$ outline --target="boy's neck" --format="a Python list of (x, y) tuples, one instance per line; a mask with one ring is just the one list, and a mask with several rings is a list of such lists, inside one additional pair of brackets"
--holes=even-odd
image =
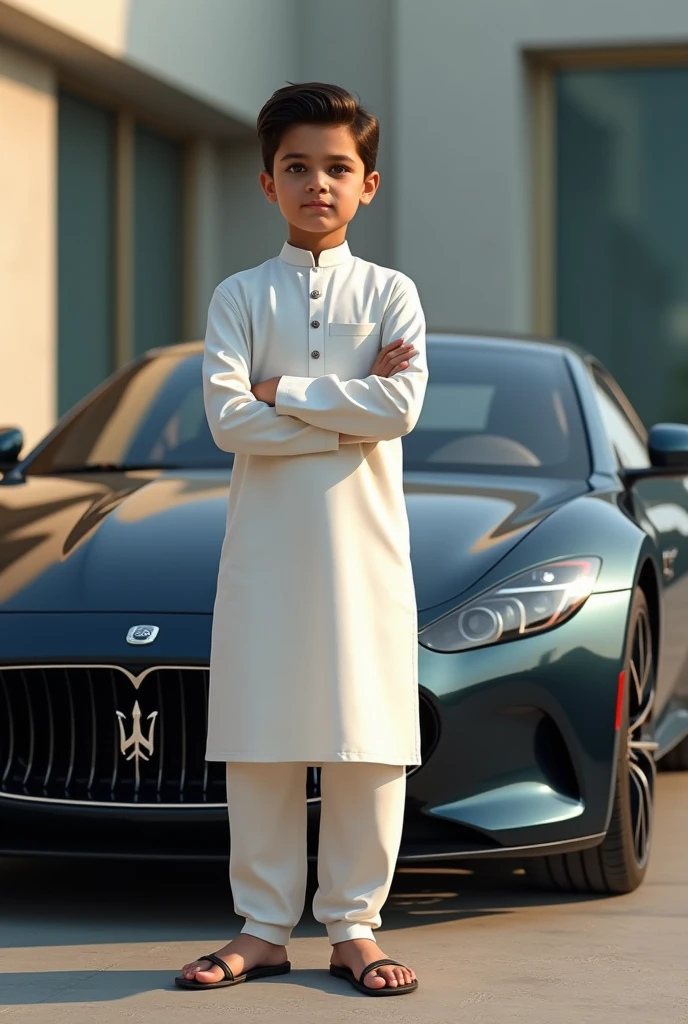
[(342, 245), (346, 240), (347, 224), (333, 231), (322, 235), (317, 235), (303, 231), (290, 225), (288, 239), (289, 244), (297, 248), (309, 250), (312, 254), (316, 264), (318, 263), (320, 254), (325, 250)]

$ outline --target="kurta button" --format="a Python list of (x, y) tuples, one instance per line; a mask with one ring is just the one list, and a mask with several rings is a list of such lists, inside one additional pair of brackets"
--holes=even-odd
[(311, 299), (317, 299), (319, 298), (321, 293), (317, 290), (313, 290), (310, 294)]
[(320, 327), (320, 323), (318, 320), (315, 320), (311, 321), (310, 326), (315, 329)]
[(318, 359), (320, 356), (320, 352), (316, 350), (311, 351), (311, 357), (314, 359)]

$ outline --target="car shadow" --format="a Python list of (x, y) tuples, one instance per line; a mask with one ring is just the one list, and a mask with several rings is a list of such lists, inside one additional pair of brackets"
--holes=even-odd
[[(0, 886), (4, 894), (0, 914), (0, 945), (7, 950), (17, 948), (74, 946), (84, 948), (84, 970), (40, 972), (32, 968), (30, 974), (0, 973), (0, 1004), (27, 1005), (44, 1001), (50, 988), (50, 1002), (107, 1001), (175, 987), (170, 970), (117, 968), (99, 960), (99, 945), (130, 944), (202, 943), (197, 955), (209, 950), (214, 938), (216, 949), (239, 931), (241, 922), (233, 913), (226, 866), (216, 862), (69, 861), (48, 859), (0, 860)], [(521, 866), (515, 862), (460, 862), (399, 865), (384, 913), (384, 932), (519, 912), (521, 908), (587, 901), (601, 897), (540, 892), (531, 888)], [(364, 998), (323, 970), (294, 970), (290, 975), (252, 984), (276, 984), (305, 986), (333, 994)], [(313, 918), (309, 907), (315, 887), (315, 871), (310, 871), (306, 911), (294, 938), (324, 937), (324, 929)]]

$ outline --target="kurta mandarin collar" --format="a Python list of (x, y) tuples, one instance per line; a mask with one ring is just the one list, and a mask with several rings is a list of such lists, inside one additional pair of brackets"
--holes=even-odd
[(284, 242), (279, 258), (290, 265), (305, 267), (330, 267), (346, 263), (354, 259), (347, 241), (338, 246), (323, 250), (320, 255), (317, 264), (311, 251), (293, 246), (288, 242)]

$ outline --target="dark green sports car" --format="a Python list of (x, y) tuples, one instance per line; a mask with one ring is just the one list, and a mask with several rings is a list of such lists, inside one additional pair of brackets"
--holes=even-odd
[[(410, 772), (402, 858), (519, 857), (537, 883), (594, 892), (629, 892), (644, 878), (651, 843), (656, 765), (660, 757), (675, 770), (688, 767), (688, 427), (663, 423), (647, 433), (615, 382), (595, 360), (566, 345), (522, 339), (437, 335), (429, 338), (430, 384), (421, 420), (404, 442), (406, 491), (419, 615), (419, 658), (423, 764)], [(204, 761), (211, 620), (232, 458), (215, 447), (205, 421), (201, 387), (202, 345), (196, 342), (153, 352), (116, 374), (66, 416), (38, 447), (20, 461), (21, 432), (0, 430), (0, 789), (0, 853), (188, 857), (227, 857), (223, 765)], [(319, 810), (317, 771), (311, 773), (307, 795), (314, 838)]]

